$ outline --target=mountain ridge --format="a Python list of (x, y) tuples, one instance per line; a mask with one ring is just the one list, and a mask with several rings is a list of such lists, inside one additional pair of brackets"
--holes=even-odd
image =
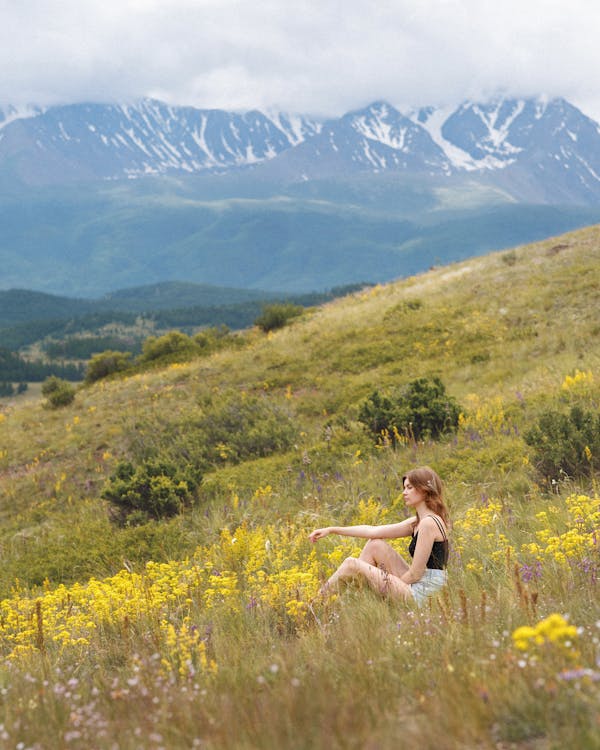
[(453, 177), (466, 174), (497, 183), (516, 199), (530, 202), (596, 204), (600, 201), (600, 126), (564, 99), (539, 96), (530, 98), (498, 98), (483, 102), (467, 101), (454, 108), (423, 107), (405, 114), (383, 100), (334, 118), (320, 119), (301, 114), (265, 113), (255, 110), (241, 113), (166, 104), (151, 98), (128, 104), (85, 103), (39, 108), (0, 110), (0, 170), (7, 170), (26, 184), (59, 184), (82, 181), (131, 179), (151, 175), (183, 175), (235, 173), (250, 169), (257, 180), (274, 176), (286, 183), (329, 177), (355, 172), (375, 173), (383, 171), (414, 176), (427, 176), (446, 183)]

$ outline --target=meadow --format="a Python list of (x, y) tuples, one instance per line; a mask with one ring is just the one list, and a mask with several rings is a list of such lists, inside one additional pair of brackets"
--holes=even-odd
[[(599, 293), (600, 228), (595, 228), (440, 268), (315, 307), (269, 335), (255, 328), (236, 334), (237, 345), (210, 354), (80, 386), (72, 405), (50, 410), (40, 397), (2, 403), (0, 414), (0, 650), (0, 747), (22, 750), (172, 748), (434, 748), (543, 750), (600, 748), (599, 449), (592, 439), (578, 448), (573, 471), (564, 468), (570, 442), (559, 434), (542, 449), (525, 438), (550, 413), (598, 416), (600, 399)], [(380, 598), (354, 585), (327, 599), (314, 598), (321, 583), (345, 557), (359, 553), (360, 540), (332, 536), (312, 546), (307, 537), (313, 528), (333, 523), (384, 523), (405, 518), (400, 479), (408, 468), (430, 464), (444, 479), (452, 518), (450, 586), (422, 609)], [(201, 467), (201, 479), (181, 513), (142, 523), (117, 523), (104, 492), (120, 461), (143, 462), (150, 456)], [(361, 404), (375, 390), (388, 394), (419, 377), (439, 377), (461, 408), (457, 430), (436, 439), (369, 434), (358, 418)], [(240, 413), (260, 414), (260, 421), (235, 422)]]

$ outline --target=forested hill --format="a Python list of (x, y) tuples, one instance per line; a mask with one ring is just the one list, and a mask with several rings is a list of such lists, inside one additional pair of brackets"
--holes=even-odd
[[(134, 328), (141, 317), (157, 331), (172, 328), (197, 329), (201, 327), (224, 325), (232, 329), (241, 329), (252, 325), (265, 305), (280, 300), (303, 306), (316, 305), (343, 295), (363, 286), (359, 284), (337, 287), (327, 291), (294, 295), (256, 290), (249, 290), (181, 282), (166, 282), (116, 291), (97, 299), (81, 299), (58, 296), (35, 291), (14, 289), (0, 292), (0, 345), (13, 351), (50, 337), (56, 339), (79, 334), (99, 334), (104, 327), (112, 325)], [(138, 345), (143, 333), (133, 335)]]
[(0, 326), (6, 327), (20, 323), (37, 320), (64, 319), (114, 311), (136, 313), (188, 307), (218, 307), (274, 298), (275, 294), (258, 290), (247, 290), (179, 282), (166, 282), (162, 283), (119, 290), (96, 299), (73, 298), (24, 289), (13, 289), (0, 291)]

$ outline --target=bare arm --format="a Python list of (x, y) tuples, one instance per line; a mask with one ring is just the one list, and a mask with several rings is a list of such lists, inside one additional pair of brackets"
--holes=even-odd
[(427, 562), (430, 556), (435, 538), (439, 534), (439, 530), (432, 519), (424, 519), (419, 525), (417, 541), (412, 561), (407, 571), (401, 576), (401, 580), (409, 584), (419, 581), (425, 572)]
[(314, 530), (309, 536), (310, 541), (313, 543), (329, 534), (370, 539), (389, 539), (410, 536), (416, 519), (410, 518), (399, 523), (383, 525), (330, 526)]

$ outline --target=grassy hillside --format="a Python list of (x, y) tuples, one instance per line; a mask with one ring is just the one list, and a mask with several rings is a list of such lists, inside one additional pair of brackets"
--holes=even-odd
[[(581, 474), (546, 477), (537, 469), (538, 454), (524, 437), (547, 411), (599, 413), (599, 344), (600, 229), (595, 227), (529, 246), (469, 260), (343, 298), (308, 312), (280, 331), (266, 335), (255, 329), (239, 333), (240, 345), (193, 361), (80, 388), (72, 405), (56, 410), (45, 409), (42, 400), (4, 406), (0, 416), (1, 546), (0, 590), (1, 682), (0, 734), (8, 746), (38, 747), (385, 748), (396, 746), (535, 749), (600, 747), (600, 687), (598, 598), (599, 456), (587, 445)], [(332, 536), (312, 547), (306, 537), (313, 528), (331, 523), (375, 523), (404, 518), (400, 478), (409, 467), (431, 464), (445, 480), (453, 523), (448, 592), (420, 612), (352, 587), (334, 599), (309, 605), (320, 583), (342, 559), (358, 550), (357, 540)], [(458, 431), (440, 440), (375, 441), (357, 420), (361, 403), (376, 389), (387, 394), (419, 377), (439, 377), (462, 411)], [(157, 458), (203, 474), (184, 512), (169, 519), (130, 526), (116, 525), (101, 494), (122, 458), (139, 465)]]

